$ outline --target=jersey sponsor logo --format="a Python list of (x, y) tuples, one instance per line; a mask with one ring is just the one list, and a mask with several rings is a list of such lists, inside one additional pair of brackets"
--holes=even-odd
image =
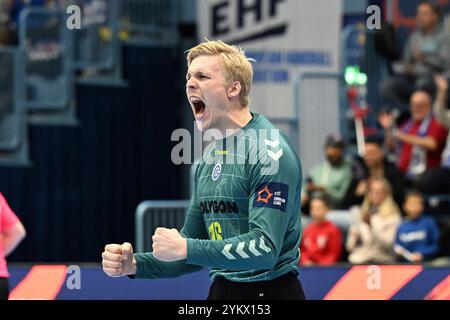
[(215, 153), (215, 155), (228, 155), (228, 150), (216, 150)]
[(216, 164), (213, 169), (212, 174), (212, 179), (213, 181), (217, 181), (220, 176), (222, 170), (222, 166), (220, 162)]
[(268, 204), (270, 199), (273, 197), (273, 193), (271, 193), (269, 188), (266, 185), (263, 189), (258, 192), (258, 195), (257, 202), (263, 202), (266, 204)]
[(265, 207), (279, 210), (285, 212), (288, 199), (289, 186), (285, 184), (276, 182), (262, 183), (257, 189), (258, 190), (254, 198), (253, 207)]
[(202, 214), (219, 213), (237, 213), (239, 212), (238, 207), (236, 202), (224, 201), (202, 201), (204, 202), (200, 202), (200, 207)]

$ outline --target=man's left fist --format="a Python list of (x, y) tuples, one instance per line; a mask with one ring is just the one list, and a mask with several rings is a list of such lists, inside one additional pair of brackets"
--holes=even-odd
[(186, 239), (181, 236), (179, 232), (175, 229), (157, 228), (152, 238), (153, 242), (153, 256), (157, 259), (164, 262), (171, 262), (186, 259), (187, 255), (187, 243)]

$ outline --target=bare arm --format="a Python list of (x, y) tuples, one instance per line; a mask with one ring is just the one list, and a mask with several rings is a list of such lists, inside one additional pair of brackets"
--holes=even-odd
[(393, 134), (395, 123), (394, 117), (391, 113), (383, 112), (384, 113), (380, 113), (378, 117), (378, 121), (385, 131), (385, 145), (387, 149), (391, 152), (395, 150), (395, 139)]
[(438, 121), (447, 128), (450, 128), (450, 111), (446, 110), (447, 99), (448, 83), (447, 79), (442, 76), (436, 76), (435, 81), (437, 89), (436, 99), (433, 107), (435, 116)]
[(406, 134), (398, 130), (396, 130), (394, 136), (398, 139), (405, 143), (423, 147), (427, 149), (427, 150), (434, 151), (439, 147), (438, 142), (434, 138), (429, 136), (425, 137), (419, 137), (414, 135)]
[(21, 222), (17, 222), (16, 224), (2, 233), (2, 237), (3, 249), (5, 253), (5, 256), (7, 256), (13, 252), (14, 250), (25, 237), (26, 236), (26, 232), (24, 227)]

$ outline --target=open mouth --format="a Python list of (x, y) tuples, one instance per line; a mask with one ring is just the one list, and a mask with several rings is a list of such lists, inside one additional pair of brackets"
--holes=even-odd
[(195, 116), (197, 119), (200, 118), (204, 115), (206, 107), (204, 102), (199, 98), (194, 96), (192, 96), (191, 98), (190, 96), (190, 101), (193, 107), (195, 112)]

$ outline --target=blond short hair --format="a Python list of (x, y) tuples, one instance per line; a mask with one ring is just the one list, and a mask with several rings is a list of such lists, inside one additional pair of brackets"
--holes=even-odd
[(247, 58), (244, 51), (240, 47), (233, 45), (229, 45), (220, 40), (214, 41), (206, 40), (206, 41), (188, 50), (187, 56), (188, 68), (194, 59), (200, 56), (215, 56), (219, 57), (221, 65), (224, 71), (225, 80), (230, 84), (235, 81), (239, 81), (241, 85), (240, 100), (241, 104), (246, 107), (249, 105), (249, 94), (251, 89), (253, 74), (252, 59)]

